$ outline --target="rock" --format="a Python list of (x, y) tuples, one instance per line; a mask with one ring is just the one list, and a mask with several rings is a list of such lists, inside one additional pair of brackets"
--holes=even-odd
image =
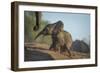
[(88, 53), (90, 52), (90, 48), (84, 41), (76, 40), (75, 40), (72, 45), (71, 50), (79, 52)]

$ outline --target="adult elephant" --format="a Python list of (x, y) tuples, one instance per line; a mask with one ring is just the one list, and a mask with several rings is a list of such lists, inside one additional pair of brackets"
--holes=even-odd
[(56, 51), (60, 51), (61, 54), (67, 51), (69, 55), (70, 56), (71, 56), (70, 47), (71, 49), (72, 42), (72, 38), (70, 33), (65, 31), (64, 32), (63, 26), (64, 28), (64, 25), (62, 21), (58, 21), (58, 22), (51, 24), (49, 24), (46, 26), (45, 27), (36, 37), (35, 39), (39, 37), (41, 35), (51, 35), (52, 39), (52, 43), (49, 49), (52, 50)]

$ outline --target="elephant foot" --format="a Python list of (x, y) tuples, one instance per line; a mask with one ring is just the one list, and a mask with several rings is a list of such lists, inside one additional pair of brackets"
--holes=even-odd
[(52, 51), (55, 49), (53, 48), (48, 49)]
[(53, 48), (50, 48), (49, 50), (57, 52), (57, 49)]
[(72, 55), (68, 55), (69, 58), (72, 58)]
[(70, 58), (72, 58), (72, 55), (70, 54), (68, 54), (65, 52), (62, 53), (62, 52), (59, 53)]
[(64, 52), (60, 52), (60, 54), (61, 54), (65, 56), (66, 56), (66, 53)]

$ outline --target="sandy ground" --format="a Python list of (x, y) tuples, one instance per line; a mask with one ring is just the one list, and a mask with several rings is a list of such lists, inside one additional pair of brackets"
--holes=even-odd
[(59, 60), (72, 59), (83, 59), (90, 58), (89, 54), (85, 53), (78, 52), (74, 51), (71, 51), (72, 55), (73, 56), (69, 57), (67, 52), (66, 51), (66, 55), (61, 54), (58, 52), (52, 51), (47, 48), (49, 48), (48, 45), (44, 44), (39, 44), (33, 43), (29, 44), (31, 43), (25, 43), (25, 49), (24, 54), (25, 52), (24, 59), (26, 61), (37, 61), (50, 60)]

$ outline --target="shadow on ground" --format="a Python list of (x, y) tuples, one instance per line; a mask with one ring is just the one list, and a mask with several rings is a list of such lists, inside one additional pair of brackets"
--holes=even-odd
[(30, 50), (25, 49), (24, 54), (24, 61), (40, 61), (47, 60), (45, 61), (50, 60), (54, 60), (49, 54), (40, 52), (41, 51), (33, 50), (32, 51)]

